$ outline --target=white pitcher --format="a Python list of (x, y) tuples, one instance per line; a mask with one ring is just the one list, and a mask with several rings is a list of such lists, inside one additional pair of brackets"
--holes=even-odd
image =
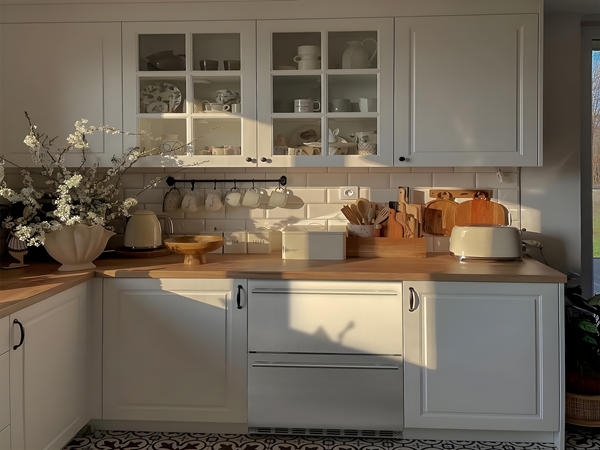
[(342, 58), (342, 69), (354, 69), (371, 67), (371, 63), (377, 52), (377, 47), (370, 59), (364, 45), (365, 41), (373, 41), (376, 45), (377, 43), (376, 39), (369, 38), (362, 41), (347, 41), (348, 47), (344, 52)]

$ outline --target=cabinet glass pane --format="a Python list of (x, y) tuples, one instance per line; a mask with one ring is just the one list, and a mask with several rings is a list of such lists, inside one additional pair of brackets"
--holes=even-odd
[(166, 153), (171, 152), (178, 155), (184, 155), (186, 152), (186, 121), (181, 119), (139, 119), (139, 130), (145, 133), (140, 138), (140, 149), (145, 152), (149, 152), (152, 154), (162, 152)]
[(240, 33), (207, 33), (205, 34), (193, 34), (192, 37), (193, 70), (241, 70), (240, 44)]
[(240, 155), (242, 151), (241, 146), (242, 142), (241, 138), (242, 134), (242, 122), (239, 118), (225, 117), (221, 119), (217, 118), (198, 119), (194, 119), (193, 126), (193, 147), (195, 155)]
[[(377, 112), (377, 75), (330, 75), (328, 78), (328, 108), (329, 112)], [(389, 92), (390, 97), (393, 92)]]
[(377, 137), (377, 118), (328, 118), (328, 127), (332, 134), (336, 136), (336, 142), (340, 145), (336, 146), (330, 143), (329, 154), (368, 155), (373, 155), (378, 154)]
[[(239, 76), (229, 76), (225, 77), (194, 77), (193, 81), (194, 91), (193, 95), (194, 113), (205, 112), (220, 112), (222, 108), (224, 112), (239, 112), (242, 110), (232, 106), (234, 104), (239, 104), (241, 108), (241, 85)], [(228, 105), (228, 108), (218, 105)]]
[(273, 155), (289, 155), (312, 156), (321, 156), (321, 148), (307, 144), (319, 141), (321, 137), (321, 123), (320, 119), (307, 119), (273, 119)]
[(307, 99), (313, 100), (308, 108), (302, 108), (301, 112), (314, 112), (321, 111), (321, 76), (273, 76), (273, 113), (295, 113), (294, 100)]
[(312, 70), (321, 69), (321, 36), (320, 32), (307, 32), (305, 33), (273, 33), (272, 54), (272, 58), (273, 70)]
[(377, 31), (355, 31), (351, 32), (328, 32), (328, 69), (354, 69), (377, 68), (377, 39), (378, 35)]
[(143, 114), (148, 113), (186, 113), (186, 82), (185, 78), (153, 78), (143, 78), (139, 80), (140, 90), (140, 94), (139, 113)]
[(145, 35), (143, 34), (139, 36), (139, 71), (178, 71), (186, 69), (185, 42), (185, 34), (151, 34)]

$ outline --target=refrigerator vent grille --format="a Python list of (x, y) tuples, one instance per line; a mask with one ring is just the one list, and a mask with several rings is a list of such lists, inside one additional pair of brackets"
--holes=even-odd
[(250, 427), (248, 432), (251, 434), (284, 435), (300, 435), (323, 436), (365, 437), (382, 438), (402, 438), (402, 433), (398, 431), (380, 430), (359, 430), (307, 428), (294, 428)]

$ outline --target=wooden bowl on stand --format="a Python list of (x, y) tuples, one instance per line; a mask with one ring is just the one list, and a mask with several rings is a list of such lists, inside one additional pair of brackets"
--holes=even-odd
[(198, 265), (206, 263), (206, 259), (205, 254), (216, 250), (224, 245), (224, 240), (222, 237), (214, 236), (187, 236), (165, 239), (164, 243), (168, 249), (175, 253), (184, 254), (184, 264), (189, 265)]

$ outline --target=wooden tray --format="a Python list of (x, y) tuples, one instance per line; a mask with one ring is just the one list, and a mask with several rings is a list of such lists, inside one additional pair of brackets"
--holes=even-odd
[(392, 258), (401, 257), (422, 258), (426, 258), (426, 243), (425, 238), (397, 238), (383, 237), (365, 238), (358, 237), (356, 238), (346, 238), (346, 253), (347, 257), (375, 257)]

